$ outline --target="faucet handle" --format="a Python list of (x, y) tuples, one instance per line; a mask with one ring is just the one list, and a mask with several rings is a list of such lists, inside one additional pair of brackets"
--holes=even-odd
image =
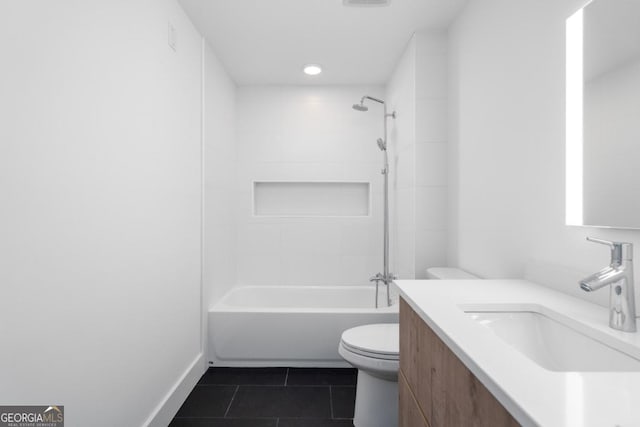
[(620, 242), (610, 241), (589, 237), (587, 237), (586, 240), (595, 243), (602, 244), (608, 246), (611, 250), (611, 263), (621, 264), (623, 260), (631, 261), (633, 257), (633, 244), (626, 242)]

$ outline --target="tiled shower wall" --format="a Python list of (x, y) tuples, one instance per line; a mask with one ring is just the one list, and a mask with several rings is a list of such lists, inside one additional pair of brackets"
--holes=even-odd
[[(351, 108), (365, 94), (383, 98), (383, 87), (340, 86), (324, 87), (250, 87), (238, 87), (236, 115), (237, 166), (236, 195), (238, 285), (366, 285), (369, 277), (382, 270), (382, 154), (377, 147), (375, 140), (383, 134), (382, 107), (369, 102), (370, 110), (366, 113), (356, 111)], [(365, 181), (371, 184), (371, 211), (368, 217), (269, 217), (253, 215), (252, 188), (254, 181)]]
[[(250, 86), (238, 88), (236, 102), (236, 146), (238, 163), (236, 181), (237, 275), (239, 285), (366, 285), (370, 276), (382, 270), (382, 154), (377, 148), (376, 139), (383, 136), (382, 106), (370, 102), (367, 113), (354, 111), (351, 107), (365, 94), (388, 99), (389, 111), (397, 109), (398, 119), (389, 121), (390, 180), (392, 225), (392, 270), (402, 278), (423, 278), (426, 267), (446, 265), (446, 221), (447, 195), (446, 162), (447, 139), (446, 132), (446, 35), (418, 33), (412, 38), (387, 87), (341, 86)], [(253, 215), (253, 181), (363, 181), (371, 184), (371, 211), (368, 217), (267, 217)]]

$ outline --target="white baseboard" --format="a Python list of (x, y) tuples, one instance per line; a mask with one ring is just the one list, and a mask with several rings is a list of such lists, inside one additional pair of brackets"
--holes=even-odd
[(181, 406), (206, 370), (207, 368), (205, 364), (203, 353), (200, 353), (170, 390), (165, 397), (153, 411), (143, 425), (146, 427), (167, 427)]

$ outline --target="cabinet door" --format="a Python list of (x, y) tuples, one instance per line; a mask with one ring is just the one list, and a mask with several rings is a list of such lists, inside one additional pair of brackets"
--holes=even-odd
[(400, 357), (401, 373), (404, 372), (408, 388), (413, 391), (419, 407), (431, 427), (516, 427), (520, 425), (475, 376), (413, 310), (403, 299), (400, 308)]
[(399, 427), (429, 427), (429, 425), (425, 419), (407, 383), (405, 376), (400, 372), (398, 380), (400, 404), (399, 405)]
[(427, 420), (432, 419), (432, 407), (431, 403), (433, 399), (432, 392), (433, 351), (432, 347), (434, 340), (429, 335), (431, 331), (422, 320), (402, 298), (400, 304), (400, 370), (404, 373), (408, 386), (412, 390), (421, 409)]

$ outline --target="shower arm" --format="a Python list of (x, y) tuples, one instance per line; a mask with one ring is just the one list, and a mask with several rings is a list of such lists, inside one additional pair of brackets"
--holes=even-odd
[(362, 97), (360, 102), (361, 104), (363, 103), (365, 99), (368, 99), (377, 102), (381, 104), (386, 105), (384, 101), (383, 100), (370, 96), (366, 95)]

